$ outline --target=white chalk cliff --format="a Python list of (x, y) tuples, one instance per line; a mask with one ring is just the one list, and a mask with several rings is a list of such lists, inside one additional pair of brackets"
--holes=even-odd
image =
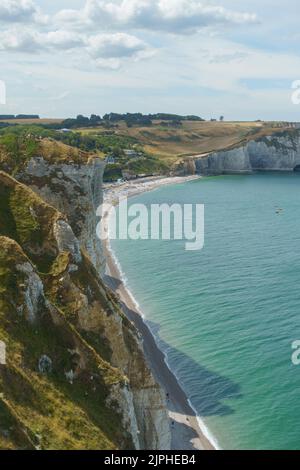
[(296, 131), (275, 134), (271, 136), (267, 136), (256, 140), (250, 140), (234, 147), (227, 149), (215, 152), (200, 158), (195, 158), (196, 172), (203, 175), (215, 175), (227, 173), (247, 173), (255, 171), (297, 171), (300, 167), (300, 133)]
[[(102, 200), (102, 178), (105, 164), (97, 158), (91, 157), (86, 162), (50, 161), (41, 155), (31, 159), (15, 175), (16, 181), (2, 172), (2, 188), (5, 198), (15, 198), (16, 193), (25, 204), (24, 213), (30, 222), (26, 244), (19, 246), (20, 241), (14, 227), (22, 224), (20, 212), (10, 213), (12, 233), (0, 233), (5, 236), (0, 254), (3, 263), (12, 258), (10, 270), (14, 269), (16, 282), (21, 286), (16, 300), (4, 297), (4, 306), (13, 301), (17, 315), (34, 325), (46, 320), (65, 333), (66, 342), (70, 344), (65, 354), (76, 357), (75, 366), (61, 373), (74, 386), (87, 374), (93, 378), (90, 367), (95, 362), (103, 365), (101, 379), (105, 384), (107, 407), (112, 409), (112, 416), (121, 415), (119, 442), (130, 443), (137, 449), (168, 450), (171, 446), (171, 436), (165, 394), (154, 378), (144, 356), (142, 344), (134, 327), (122, 313), (117, 298), (104, 284), (100, 276), (104, 266), (101, 243), (96, 234), (97, 219), (96, 210)], [(30, 426), (27, 422), (27, 445), (37, 447), (31, 438)], [(13, 403), (5, 404), (10, 418), (13, 422)], [(49, 364), (60, 373), (55, 358), (49, 356)], [(38, 202), (31, 196), (28, 187), (41, 198)], [(51, 255), (48, 268), (42, 265), (47, 255)], [(8, 373), (5, 368), (0, 371), (5, 380)], [(38, 270), (35, 265), (36, 259), (42, 262)], [(109, 377), (115, 377), (113, 381), (105, 377), (107, 368)], [(26, 202), (27, 194), (33, 204)], [(19, 253), (15, 262), (13, 252)], [(12, 361), (8, 348), (8, 359)], [(90, 389), (97, 389), (96, 383)]]

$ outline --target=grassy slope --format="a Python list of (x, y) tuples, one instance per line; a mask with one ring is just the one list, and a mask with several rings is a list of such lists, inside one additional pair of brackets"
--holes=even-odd
[(82, 150), (75, 147), (70, 146), (58, 141), (54, 141), (50, 139), (44, 139), (38, 142), (38, 153), (43, 156), (45, 160), (50, 161), (53, 163), (60, 163), (73, 161), (71, 162), (76, 163), (85, 163), (90, 159), (88, 158), (98, 157), (102, 158), (104, 156), (99, 152), (96, 154), (90, 153)]
[[(149, 154), (157, 156), (166, 163), (170, 165), (179, 161), (184, 157), (203, 154), (237, 145), (242, 142), (249, 139), (271, 134), (283, 130), (279, 124), (256, 122), (183, 122), (182, 127), (178, 128), (169, 127), (162, 123), (155, 122), (152, 127), (133, 127), (129, 128), (123, 123), (119, 123), (118, 127), (115, 131), (116, 134), (135, 138), (144, 148)], [(92, 129), (88, 129), (84, 131), (87, 134), (96, 132)], [(97, 132), (102, 132), (98, 128)]]
[[(64, 303), (64, 309), (60, 309), (59, 281), (68, 267), (70, 260), (68, 253), (62, 254), (57, 257), (52, 246), (52, 223), (59, 215), (55, 210), (43, 202), (30, 190), (4, 174), (0, 172), (0, 340), (5, 341), (7, 348), (7, 366), (0, 366), (0, 448), (26, 448), (39, 447), (45, 449), (111, 449), (130, 445), (130, 441), (122, 429), (119, 415), (107, 407), (105, 403), (111, 384), (123, 382), (125, 378), (106, 361), (108, 354), (104, 360), (101, 356), (101, 348), (96, 349), (88, 344), (76, 327), (76, 322), (72, 320), (72, 304)], [(55, 307), (58, 321), (54, 322), (45, 304), (40, 306), (39, 320), (33, 325), (28, 322), (24, 315), (18, 313), (17, 308), (22, 302), (22, 294), (24, 275), (17, 270), (17, 265), (32, 261), (39, 262), (40, 276), (43, 281), (46, 296)], [(72, 385), (66, 380), (65, 374), (72, 366), (73, 357), (69, 351), (74, 348), (74, 343), (83, 351), (87, 365), (86, 369)], [(85, 291), (92, 270), (88, 261), (85, 257), (72, 281), (79, 291)], [(38, 373), (38, 360), (44, 353), (53, 359), (53, 372), (47, 376)], [(101, 304), (103, 309), (111, 309), (111, 304), (99, 289), (93, 288), (97, 299)], [(45, 255), (47, 259), (47, 264), (41, 261)]]
[[(134, 173), (161, 172), (165, 172), (184, 158), (189, 156), (206, 154), (210, 152), (233, 147), (241, 144), (249, 139), (261, 137), (288, 130), (282, 123), (247, 122), (190, 122), (183, 122), (181, 127), (173, 127), (162, 122), (156, 122), (150, 127), (135, 127), (128, 128), (124, 122), (119, 122), (118, 127), (109, 131), (101, 127), (76, 130), (83, 135), (99, 135), (107, 146), (110, 141), (112, 146), (119, 146), (119, 139), (122, 143), (122, 146), (126, 148), (126, 142), (138, 144), (150, 157), (138, 162), (128, 162), (124, 169), (128, 167)], [(18, 170), (33, 156), (42, 156), (52, 162), (60, 162), (71, 161), (78, 163), (88, 160), (93, 154), (74, 148), (52, 139), (39, 140), (32, 137), (32, 141), (26, 140), (20, 144), (3, 145), (3, 138), (0, 143), (0, 166), (4, 161), (10, 164), (9, 171)], [(99, 151), (96, 156), (104, 159), (104, 154)]]
[(99, 157), (103, 158), (100, 152), (96, 154), (91, 152), (87, 152), (75, 147), (70, 146), (55, 140), (46, 138), (42, 139), (31, 137), (23, 138), (16, 135), (12, 135), (10, 136), (5, 136), (0, 139), (0, 168), (12, 174), (15, 174), (23, 169), (31, 158), (36, 157), (42, 157), (46, 160), (54, 164), (57, 163), (72, 162), (77, 164), (84, 163), (84, 164), (91, 158)]

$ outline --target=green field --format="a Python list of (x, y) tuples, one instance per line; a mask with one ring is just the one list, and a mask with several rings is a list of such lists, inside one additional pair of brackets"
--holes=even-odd
[[(9, 154), (12, 161), (16, 164), (35, 155), (46, 155), (47, 159), (54, 160), (64, 160), (68, 159), (77, 161), (88, 158), (89, 154), (96, 154), (104, 160), (108, 155), (112, 157), (113, 163), (107, 167), (104, 177), (106, 181), (114, 181), (122, 177), (125, 173), (132, 176), (166, 174), (177, 169), (189, 157), (204, 155), (208, 153), (241, 145), (253, 138), (257, 139), (274, 133), (294, 130), (286, 123), (264, 122), (222, 122), (200, 121), (153, 121), (152, 125), (144, 126), (127, 125), (123, 120), (112, 124), (108, 123), (86, 128), (73, 128), (66, 132), (60, 131), (59, 127), (65, 124), (59, 120), (45, 120), (35, 120), (31, 123), (27, 120), (21, 122), (9, 121), (9, 127), (0, 128), (0, 159), (2, 149), (4, 149), (5, 157)], [(128, 156), (128, 150), (136, 152), (138, 157)]]
[[(112, 131), (112, 136), (124, 138), (131, 138), (138, 142), (148, 154), (152, 155), (170, 164), (176, 163), (184, 157), (205, 154), (213, 151), (227, 148), (254, 137), (269, 135), (285, 128), (284, 124), (278, 123), (250, 122), (203, 122), (185, 121), (179, 128), (175, 127), (173, 128), (162, 122), (154, 122), (154, 125), (150, 127), (127, 127), (125, 123), (119, 123), (117, 128)], [(85, 135), (101, 134), (104, 131), (93, 129), (82, 129), (77, 131)]]

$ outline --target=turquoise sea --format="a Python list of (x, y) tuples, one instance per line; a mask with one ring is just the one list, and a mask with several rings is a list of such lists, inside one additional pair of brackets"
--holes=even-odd
[(280, 173), (261, 173), (256, 175), (211, 177), (182, 184), (164, 187), (131, 199), (129, 203), (205, 203), (205, 246), (202, 251), (186, 252), (182, 241), (112, 241), (112, 247), (126, 276), (127, 284), (140, 306), (160, 346), (167, 355), (168, 362), (183, 386), (194, 407), (222, 448), (229, 449), (300, 449), (300, 366), (293, 366), (291, 342), (300, 339), (300, 174)]

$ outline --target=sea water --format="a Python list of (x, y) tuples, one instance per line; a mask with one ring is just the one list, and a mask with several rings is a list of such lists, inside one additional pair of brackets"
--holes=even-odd
[(178, 185), (169, 186), (132, 198), (128, 203), (156, 203), (205, 204), (205, 245), (202, 251), (185, 251), (184, 241), (132, 240), (112, 240), (112, 247), (126, 276), (127, 284), (138, 303), (161, 349), (165, 352), (169, 365), (178, 378), (193, 406), (220, 447), (226, 449), (300, 449), (300, 366), (294, 366), (291, 360), (293, 341), (300, 339), (300, 173), (263, 173), (254, 175), (209, 177)]

